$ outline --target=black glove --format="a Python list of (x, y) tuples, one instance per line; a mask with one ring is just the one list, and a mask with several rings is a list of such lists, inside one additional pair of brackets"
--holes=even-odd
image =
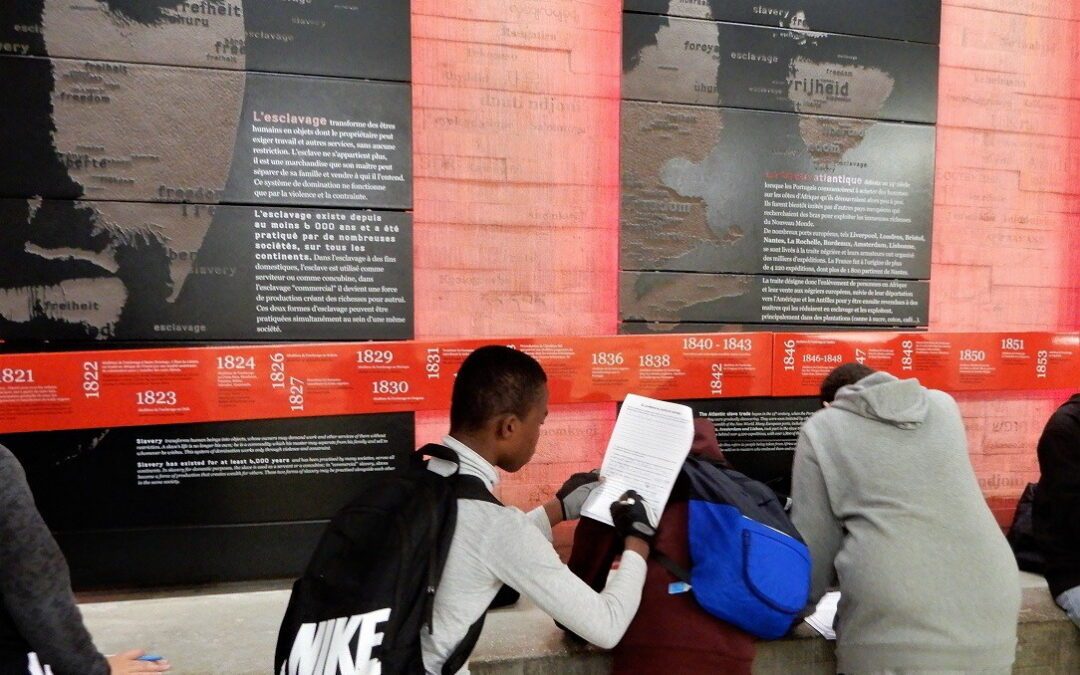
[(571, 520), (579, 518), (582, 506), (593, 490), (600, 485), (599, 469), (591, 472), (575, 473), (566, 481), (555, 495), (561, 503), (564, 520)]
[(632, 536), (643, 540), (651, 546), (656, 534), (655, 528), (649, 523), (648, 512), (642, 497), (633, 490), (629, 490), (616, 501), (611, 504), (610, 511), (616, 532), (623, 538)]

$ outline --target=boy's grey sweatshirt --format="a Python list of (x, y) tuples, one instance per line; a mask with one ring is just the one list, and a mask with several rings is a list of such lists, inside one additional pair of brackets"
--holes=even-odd
[(969, 459), (964, 425), (956, 402), (945, 392), (926, 389), (915, 379), (901, 380), (879, 371), (839, 391), (831, 407), (816, 412), (803, 426), (798, 441), (793, 472), (793, 520), (809, 546), (813, 560), (813, 602), (837, 579), (842, 593), (838, 613), (838, 671), (852, 673), (885, 670), (984, 670), (1008, 668), (1014, 659), (1020, 598), (1018, 571), (1013, 555), (981, 492)]

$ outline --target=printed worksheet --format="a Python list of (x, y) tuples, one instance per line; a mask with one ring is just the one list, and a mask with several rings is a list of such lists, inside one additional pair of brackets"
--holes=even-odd
[(840, 596), (840, 591), (833, 591), (825, 594), (818, 603), (814, 613), (804, 619), (813, 628), (828, 640), (836, 640), (836, 635), (834, 624)]
[(609, 508), (627, 489), (634, 489), (645, 499), (653, 526), (657, 525), (683, 463), (689, 452), (694, 436), (693, 411), (687, 406), (630, 394), (623, 403), (609, 442), (601, 468), (601, 475), (605, 480), (590, 496), (583, 506), (582, 515), (612, 525)]

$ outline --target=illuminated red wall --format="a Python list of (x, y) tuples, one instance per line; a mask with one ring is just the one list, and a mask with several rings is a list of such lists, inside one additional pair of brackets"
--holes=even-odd
[[(416, 338), (613, 334), (617, 326), (619, 105), (621, 6), (612, 1), (413, 0), (413, 40), (415, 191)], [(613, 405), (553, 407), (535, 461), (519, 473), (504, 478), (500, 495), (505, 502), (526, 508), (544, 501), (570, 472), (598, 466), (614, 417)], [(417, 413), (417, 442), (436, 440), (448, 429), (446, 415)]]
[[(1080, 319), (1080, 147), (1080, 2), (1041, 0), (946, 0), (943, 6), (930, 329), (937, 331), (1077, 330)], [(1046, 418), (1070, 392), (1047, 395), (959, 396), (967, 423), (972, 457), (980, 481), (1001, 522), (1009, 520), (1015, 500), (1026, 482), (1038, 479), (1038, 466), (1034, 448)]]
[[(618, 142), (621, 6), (613, 0), (471, 1), (413, 0), (416, 292), (417, 338), (614, 333), (617, 324)], [(931, 310), (932, 331), (1069, 330), (1080, 328), (1080, 152), (1080, 2), (1043, 0), (946, 0), (943, 16)], [(963, 396), (961, 401), (968, 424), (973, 460), (988, 497), (1004, 519), (1024, 483), (1037, 477), (1034, 445), (1046, 417), (1066, 394), (1047, 396)], [(524, 508), (541, 502), (570, 471), (597, 464), (615, 413), (610, 404), (553, 409), (536, 462), (503, 483), (502, 498)], [(444, 415), (418, 414), (418, 442), (436, 439), (447, 429)]]

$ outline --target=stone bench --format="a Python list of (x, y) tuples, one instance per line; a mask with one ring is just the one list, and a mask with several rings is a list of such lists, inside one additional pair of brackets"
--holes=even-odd
[[(189, 592), (127, 594), (125, 599), (99, 595), (83, 596), (81, 608), (99, 647), (109, 653), (141, 645), (170, 658), (176, 673), (266, 674), (271, 671), (277, 629), (289, 596), (282, 584), (250, 584), (232, 585), (222, 588), (199, 589)], [(610, 656), (601, 649), (570, 644), (547, 616), (523, 599), (517, 607), (491, 612), (470, 664), (474, 675), (598, 675), (610, 671)], [(1053, 602), (1041, 577), (1023, 575), (1023, 599), (1015, 673), (1031, 674), (1080, 673), (1080, 633)], [(753, 672), (763, 675), (836, 673), (832, 645), (803, 623), (786, 639), (760, 643)]]

